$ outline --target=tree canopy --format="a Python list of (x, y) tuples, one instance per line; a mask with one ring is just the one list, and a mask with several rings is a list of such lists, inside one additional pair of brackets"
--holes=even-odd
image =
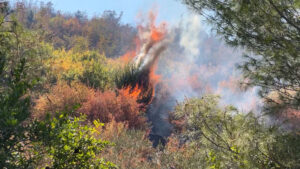
[(245, 62), (238, 67), (244, 72), (245, 84), (252, 86), (258, 86), (260, 89), (260, 94), (265, 100), (268, 108), (272, 108), (276, 107), (278, 109), (267, 109), (276, 112), (289, 108), (299, 110), (300, 100), (300, 22), (300, 2), (296, 0), (257, 0), (253, 1), (247, 0), (184, 0), (182, 1), (195, 11), (206, 17), (209, 22), (213, 25), (214, 30), (224, 38), (227, 43), (235, 47), (241, 47), (246, 49), (245, 58)]

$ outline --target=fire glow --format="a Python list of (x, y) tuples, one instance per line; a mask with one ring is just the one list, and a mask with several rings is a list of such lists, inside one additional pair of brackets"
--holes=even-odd
[(149, 22), (145, 25), (140, 24), (138, 27), (139, 35), (136, 39), (136, 50), (127, 52), (126, 54), (121, 57), (121, 60), (126, 63), (131, 63), (139, 72), (138, 79), (135, 83), (128, 86), (124, 88), (124, 91), (128, 93), (127, 95), (136, 99), (137, 100), (141, 100), (146, 96), (150, 97), (150, 101), (145, 104), (149, 104), (151, 103), (155, 93), (155, 87), (161, 80), (161, 75), (156, 74), (157, 66), (160, 55), (165, 49), (165, 42), (164, 42), (166, 35), (166, 23), (162, 23), (157, 26), (155, 24), (156, 16), (153, 12), (149, 12)]
[[(186, 98), (196, 97), (200, 97), (206, 94), (216, 93), (222, 96), (222, 101), (226, 104), (232, 104), (238, 108), (246, 106), (254, 109), (257, 105), (255, 101), (252, 107), (249, 106), (249, 100), (257, 100), (254, 90), (244, 93), (239, 90), (233, 90), (238, 92), (232, 92), (228, 87), (238, 88), (238, 82), (231, 79), (239, 79), (239, 72), (234, 72), (235, 64), (242, 61), (239, 57), (239, 51), (234, 51), (227, 47), (218, 39), (208, 34), (202, 30), (200, 20), (197, 16), (191, 16), (177, 26), (173, 26), (167, 29), (167, 24), (163, 22), (155, 25), (156, 15), (153, 11), (148, 14), (148, 22), (138, 25), (138, 35), (135, 41), (136, 50), (131, 50), (121, 57), (121, 61), (125, 63), (133, 66), (133, 69), (129, 69), (129, 75), (121, 79), (125, 81), (122, 87), (128, 97), (135, 98), (137, 101), (146, 112), (147, 117), (152, 127), (149, 136), (155, 146), (158, 139), (161, 142), (170, 135), (173, 127), (168, 121), (169, 113), (173, 111), (177, 103), (182, 101)], [(231, 85), (221, 85), (227, 83)]]

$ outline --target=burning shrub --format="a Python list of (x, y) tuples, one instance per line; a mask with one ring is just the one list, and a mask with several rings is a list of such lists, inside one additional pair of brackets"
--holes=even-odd
[(44, 116), (46, 112), (47, 113), (52, 113), (65, 110), (66, 111), (71, 110), (78, 104), (80, 104), (86, 101), (89, 95), (90, 95), (94, 92), (93, 91), (84, 85), (80, 83), (71, 83), (71, 85), (69, 85), (63, 82), (61, 82), (51, 88), (50, 89), (49, 93), (47, 94), (42, 95), (36, 102), (36, 106), (34, 107), (35, 111), (34, 116), (39, 118)]
[[(128, 64), (118, 72), (116, 77), (115, 78), (116, 82), (115, 80), (116, 85), (119, 89), (126, 88), (130, 94), (130, 92), (132, 92), (136, 94), (137, 102), (147, 105), (152, 101), (154, 94), (154, 85), (150, 82), (151, 80), (149, 74), (150, 76), (150, 70), (143, 71), (139, 71), (134, 65)], [(139, 92), (135, 91), (139, 90)]]
[(140, 104), (137, 103), (135, 98), (130, 96), (125, 90), (119, 90), (118, 95), (115, 92), (111, 91), (100, 92), (98, 91), (88, 97), (88, 99), (82, 106), (78, 111), (87, 115), (88, 119), (92, 121), (98, 119), (105, 123), (112, 121), (113, 119), (119, 122), (123, 122), (128, 123), (128, 128), (144, 128), (146, 123), (145, 118), (141, 115), (141, 111)]
[(133, 97), (129, 91), (125, 90), (119, 90), (117, 95), (114, 91), (108, 91), (102, 92), (91, 89), (84, 85), (80, 83), (72, 83), (69, 85), (63, 82), (61, 82), (51, 88), (48, 94), (45, 94), (39, 98), (36, 102), (34, 117), (43, 118), (46, 113), (52, 113), (59, 111), (69, 111), (74, 109), (74, 106), (82, 105), (80, 109), (76, 112), (86, 114), (91, 121), (98, 119), (105, 123), (110, 122), (113, 118), (118, 122), (126, 122), (130, 128), (144, 128), (146, 123), (145, 118), (141, 115), (142, 109), (141, 104), (136, 103), (136, 97)]

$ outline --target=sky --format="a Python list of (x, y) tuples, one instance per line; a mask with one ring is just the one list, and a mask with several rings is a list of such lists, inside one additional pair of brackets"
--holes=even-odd
[[(149, 10), (154, 9), (158, 12), (157, 22), (165, 21), (170, 24), (178, 22), (183, 16), (187, 15), (192, 12), (184, 5), (178, 0), (49, 0), (53, 3), (54, 9), (60, 10), (64, 12), (75, 12), (79, 10), (86, 12), (89, 17), (96, 15), (101, 15), (103, 11), (108, 10), (113, 10), (119, 13), (123, 12), (122, 23), (128, 23), (133, 25), (137, 23), (138, 19), (138, 14), (144, 13), (145, 15)], [(44, 2), (48, 2), (48, 0), (38, 0)]]

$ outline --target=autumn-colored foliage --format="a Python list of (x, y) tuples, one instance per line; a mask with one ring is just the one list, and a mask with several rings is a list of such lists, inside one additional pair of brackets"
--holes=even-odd
[(36, 6), (34, 2), (19, 1), (17, 5), (15, 6), (16, 10), (15, 12), (19, 21), (27, 28), (34, 30), (42, 29), (41, 37), (45, 39), (47, 42), (51, 42), (56, 49), (61, 48), (65, 48), (68, 50), (78, 45), (78, 43), (71, 43), (79, 37), (84, 37), (87, 41), (87, 49), (92, 50), (96, 50), (100, 53), (104, 53), (108, 57), (116, 57), (124, 54), (125, 52), (133, 47), (133, 41), (136, 35), (136, 29), (130, 25), (121, 23), (122, 14), (118, 14), (113, 11), (105, 11), (99, 16), (95, 16), (91, 19), (89, 19), (85, 12), (78, 12), (71, 14), (65, 14), (54, 9), (52, 2), (42, 3)]
[(125, 90), (119, 90), (118, 93), (111, 91), (107, 91), (103, 92), (99, 91), (89, 88), (83, 84), (79, 83), (72, 83), (69, 85), (64, 82), (59, 82), (58, 84), (49, 89), (49, 93), (43, 95), (38, 99), (36, 101), (34, 117), (41, 118), (47, 113), (52, 113), (63, 110), (68, 111), (73, 110), (76, 105), (81, 107), (76, 111), (78, 116), (81, 113), (86, 114), (89, 121), (98, 120), (105, 123), (112, 121), (113, 119), (119, 122), (123, 122), (127, 123), (129, 128), (145, 128), (146, 124), (146, 120), (142, 113), (140, 104), (136, 102), (136, 98), (128, 95)]
[(93, 93), (93, 91), (84, 85), (80, 83), (73, 83), (69, 85), (68, 84), (63, 82), (59, 82), (59, 83), (51, 88), (50, 87), (49, 93), (43, 95), (38, 99), (36, 100), (36, 104), (34, 108), (35, 110), (34, 116), (39, 118), (43, 117), (46, 113), (54, 113), (58, 111), (64, 111), (62, 110), (68, 111), (72, 110), (77, 104), (80, 104), (86, 101), (89, 95)]
[(113, 120), (113, 119), (118, 122), (123, 122), (128, 123), (128, 128), (144, 128), (146, 124), (146, 120), (141, 114), (140, 105), (136, 101), (134, 97), (129, 97), (120, 89), (117, 95), (115, 91), (107, 91), (103, 92), (97, 91), (89, 96), (86, 102), (82, 104), (82, 107), (78, 111), (87, 115), (88, 119), (92, 121), (98, 118), (102, 122), (109, 122)]

